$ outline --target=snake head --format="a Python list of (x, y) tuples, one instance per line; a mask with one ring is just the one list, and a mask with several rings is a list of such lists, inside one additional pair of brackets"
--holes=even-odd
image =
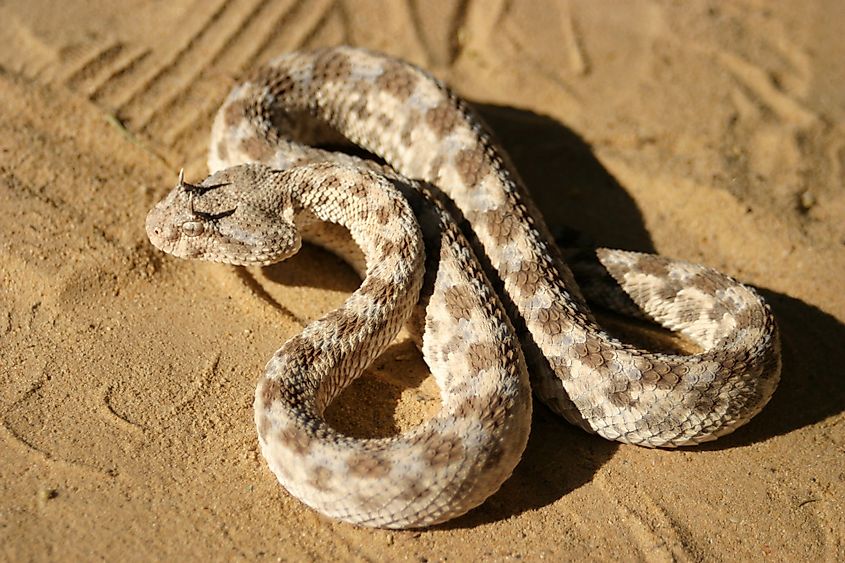
[(293, 220), (294, 210), (289, 198), (272, 182), (274, 171), (261, 165), (243, 165), (226, 169), (211, 175), (198, 184), (187, 184), (180, 172), (179, 183), (147, 215), (145, 227), (149, 239), (157, 248), (176, 257), (198, 259), (240, 265), (266, 265), (286, 259), (297, 252), (302, 244)]

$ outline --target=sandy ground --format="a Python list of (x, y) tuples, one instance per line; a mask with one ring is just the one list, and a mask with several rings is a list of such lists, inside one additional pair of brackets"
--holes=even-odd
[[(7, 0), (0, 3), (0, 495), (0, 558), (11, 560), (267, 559), (442, 560), (496, 559), (845, 560), (845, 381), (845, 284), (845, 41), (845, 4), (837, 0), (765, 2), (579, 1), (354, 2), (348, 1), (79, 1)], [(248, 69), (288, 49), (340, 43), (367, 46), (409, 59), (433, 71), (480, 107), (506, 145), (553, 225), (572, 225), (600, 244), (662, 253), (714, 266), (762, 289), (780, 321), (784, 345), (784, 379), (768, 408), (746, 427), (711, 446), (660, 452), (614, 444), (574, 429), (538, 405), (528, 450), (512, 478), (483, 507), (443, 527), (419, 532), (374, 531), (326, 521), (279, 488), (258, 452), (251, 408), (254, 385), (270, 354), (305, 323), (339, 304), (358, 280), (334, 257), (310, 248), (284, 265), (250, 271), (172, 260), (153, 250), (143, 232), (146, 209), (173, 185), (181, 165), (192, 179), (205, 173), (204, 155), (211, 118), (230, 87)], [(416, 351), (404, 340), (393, 346), (331, 412), (338, 426), (356, 435), (390, 435), (437, 408), (436, 392)]]

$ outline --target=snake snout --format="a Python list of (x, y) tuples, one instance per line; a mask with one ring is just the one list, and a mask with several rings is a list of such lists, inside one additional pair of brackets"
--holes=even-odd
[(178, 226), (169, 220), (168, 208), (161, 202), (152, 209), (147, 215), (145, 222), (145, 229), (148, 237), (155, 247), (165, 252), (170, 253), (173, 246), (179, 239), (180, 235)]

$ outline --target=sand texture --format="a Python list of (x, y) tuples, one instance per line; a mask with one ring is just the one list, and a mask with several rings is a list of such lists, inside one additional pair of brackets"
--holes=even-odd
[[(838, 0), (737, 2), (472, 0), (462, 2), (303, 0), (86, 1), (4, 0), (0, 7), (0, 560), (359, 560), (460, 561), (477, 559), (802, 560), (845, 560), (845, 49), (845, 3)], [(710, 446), (674, 451), (654, 451), (611, 443), (577, 430), (537, 405), (528, 449), (511, 480), (481, 508), (439, 528), (413, 532), (370, 531), (328, 521), (285, 494), (258, 453), (252, 410), (253, 387), (271, 353), (309, 321), (337, 306), (359, 283), (352, 271), (328, 253), (309, 248), (283, 265), (251, 270), (174, 260), (152, 249), (143, 230), (145, 212), (174, 184), (181, 166), (190, 180), (202, 177), (211, 118), (229, 89), (247, 70), (287, 50), (342, 43), (379, 49), (426, 67), (479, 107), (513, 157), (552, 226), (578, 229), (582, 240), (702, 262), (761, 288), (781, 323), (784, 365), (782, 382), (769, 406), (747, 426)], [(391, 435), (437, 409), (437, 392), (412, 344), (401, 338), (330, 411), (337, 426), (356, 435)]]

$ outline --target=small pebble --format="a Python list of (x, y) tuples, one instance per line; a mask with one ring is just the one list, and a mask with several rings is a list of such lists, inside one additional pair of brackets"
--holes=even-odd
[(802, 209), (802, 210), (806, 211), (812, 208), (817, 202), (816, 197), (811, 191), (807, 190), (800, 194), (799, 203)]

